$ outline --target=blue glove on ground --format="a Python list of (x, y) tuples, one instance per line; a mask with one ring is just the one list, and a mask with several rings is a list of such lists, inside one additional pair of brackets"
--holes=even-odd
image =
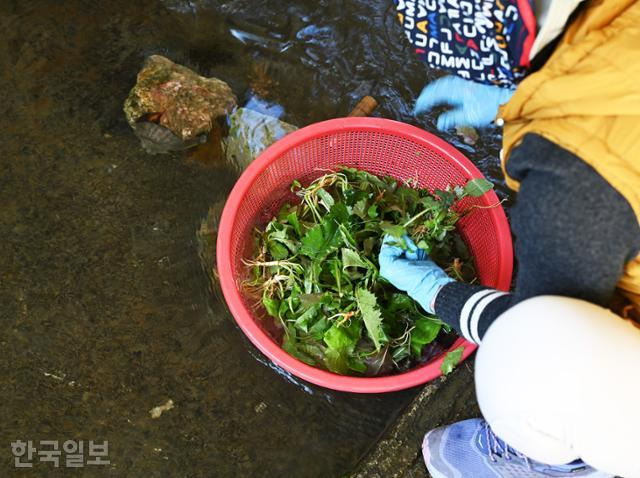
[(390, 236), (385, 236), (379, 256), (380, 276), (386, 279), (398, 289), (406, 292), (415, 300), (429, 313), (434, 314), (433, 308), (436, 296), (442, 287), (446, 284), (455, 281), (430, 259), (424, 250), (418, 248), (408, 236), (403, 237), (409, 249), (406, 251), (399, 247), (392, 245), (398, 241)]
[(431, 110), (435, 106), (445, 104), (451, 105), (455, 108), (443, 113), (438, 117), (437, 128), (442, 131), (458, 126), (484, 127), (489, 125), (496, 117), (499, 106), (507, 102), (511, 97), (515, 90), (490, 85), (486, 85), (454, 76), (446, 76), (429, 83), (422, 91), (416, 102), (413, 113), (415, 115)]

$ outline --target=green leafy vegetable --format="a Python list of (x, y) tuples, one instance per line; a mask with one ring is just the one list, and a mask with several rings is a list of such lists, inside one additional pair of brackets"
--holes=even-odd
[(353, 267), (368, 268), (369, 266), (360, 256), (357, 252), (351, 249), (347, 248), (341, 248), (342, 256), (342, 261), (343, 269)]
[(278, 312), (280, 304), (278, 300), (270, 298), (265, 296), (262, 300), (265, 307), (269, 315), (270, 315), (275, 318), (278, 318)]
[(460, 346), (452, 351), (447, 352), (444, 360), (441, 366), (441, 372), (445, 375), (449, 375), (459, 363), (462, 357), (464, 347)]
[(478, 178), (470, 180), (463, 189), (465, 194), (469, 196), (475, 197), (479, 197), (481, 196), (493, 188), (492, 183), (485, 179), (481, 178)]
[(358, 288), (356, 294), (358, 306), (364, 322), (367, 331), (377, 350), (379, 350), (382, 342), (385, 338), (381, 327), (382, 325), (382, 318), (378, 308), (375, 295), (366, 289)]
[(317, 189), (317, 194), (319, 198), (322, 205), (329, 211), (334, 204), (335, 202), (333, 198), (325, 189), (321, 188)]
[(329, 212), (324, 218), (321, 223), (311, 228), (302, 239), (302, 247), (300, 252), (308, 256), (313, 259), (322, 260), (326, 258), (329, 254), (337, 249), (341, 244), (344, 238), (340, 231), (339, 225), (347, 220), (349, 216), (346, 207), (343, 203), (338, 203), (333, 206)]
[(346, 327), (335, 324), (328, 330), (324, 333), (324, 341), (328, 348), (325, 354), (325, 363), (329, 369), (338, 373), (347, 374), (353, 362), (351, 358), (356, 345), (360, 337), (360, 324), (354, 320), (350, 326)]
[(398, 225), (392, 224), (388, 222), (381, 222), (380, 225), (381, 230), (386, 234), (393, 236), (395, 238), (402, 238), (406, 234), (406, 230), (402, 225)]
[[(349, 167), (321, 176), (306, 187), (295, 180), (291, 188), (299, 200), (296, 204), (286, 203), (269, 223), (255, 231), (255, 253), (248, 263), (252, 277), (244, 283), (248, 296), (255, 296), (256, 310), (264, 310), (281, 332), (283, 349), (303, 362), (341, 374), (377, 375), (403, 371), (431, 357), (428, 345), (450, 333), (450, 328), (434, 316), (426, 313), (414, 300), (379, 277), (378, 254), (385, 234), (392, 236), (399, 247), (406, 248), (405, 235), (409, 235), (417, 245), (454, 278), (470, 282), (476, 277), (473, 260), (464, 242), (454, 229), (460, 215), (454, 205), (464, 197), (484, 194), (491, 184), (478, 179), (429, 194), (427, 190), (410, 187), (415, 183), (401, 183), (391, 178), (382, 178)], [(447, 374), (461, 358), (461, 349), (448, 354), (442, 372)]]
[(293, 227), (295, 231), (297, 236), (300, 237), (301, 235), (301, 229), (300, 224), (298, 220), (298, 218), (295, 212), (293, 212), (289, 214), (288, 213), (287, 220)]
[(441, 329), (441, 325), (439, 322), (426, 318), (420, 318), (415, 321), (415, 327), (412, 332), (410, 341), (411, 349), (415, 356), (420, 357), (421, 355), (423, 346), (432, 342), (437, 336)]

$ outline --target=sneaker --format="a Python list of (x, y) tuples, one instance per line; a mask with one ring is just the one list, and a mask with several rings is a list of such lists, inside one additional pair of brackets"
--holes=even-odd
[(423, 453), (426, 465), (433, 478), (545, 478), (549, 477), (590, 478), (611, 478), (615, 476), (600, 472), (578, 460), (566, 465), (548, 465), (532, 460), (514, 449), (495, 435), (486, 421), (479, 419), (471, 419), (435, 429), (427, 433), (423, 442)]

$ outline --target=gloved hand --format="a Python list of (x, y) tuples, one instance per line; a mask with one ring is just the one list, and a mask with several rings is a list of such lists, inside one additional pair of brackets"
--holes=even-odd
[(406, 292), (415, 300), (429, 313), (434, 314), (434, 304), (436, 296), (443, 286), (454, 281), (437, 265), (430, 259), (424, 250), (418, 248), (408, 236), (403, 236), (408, 248), (407, 252), (398, 246), (391, 245), (397, 241), (390, 236), (385, 236), (379, 256), (380, 275), (386, 279), (397, 288)]
[(454, 76), (446, 76), (430, 83), (423, 89), (416, 102), (413, 113), (415, 115), (428, 111), (435, 106), (443, 104), (452, 105), (454, 109), (443, 113), (438, 117), (437, 128), (442, 131), (458, 126), (467, 126), (480, 127), (489, 126), (496, 116), (499, 106), (507, 102), (516, 90), (489, 85), (486, 85)]

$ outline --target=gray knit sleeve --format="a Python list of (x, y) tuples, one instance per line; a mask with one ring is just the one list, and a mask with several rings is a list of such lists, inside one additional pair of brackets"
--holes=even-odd
[(529, 134), (513, 152), (507, 166), (508, 174), (521, 183), (515, 206), (510, 210), (517, 269), (515, 287), (511, 294), (505, 294), (488, 288), (457, 283), (448, 284), (440, 291), (435, 302), (436, 314), (469, 340), (479, 342), (493, 320), (510, 307), (531, 297), (542, 295), (559, 295), (578, 298), (602, 305), (608, 305), (626, 263), (636, 256), (640, 250), (640, 227), (636, 216), (626, 199), (590, 166), (576, 156), (538, 135)]

